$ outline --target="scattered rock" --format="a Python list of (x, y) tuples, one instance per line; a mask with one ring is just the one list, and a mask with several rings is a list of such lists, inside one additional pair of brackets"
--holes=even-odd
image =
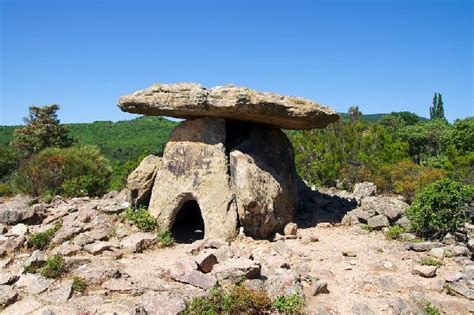
[(344, 257), (357, 257), (357, 254), (355, 252), (348, 250), (350, 251), (343, 251), (342, 254)]
[(8, 285), (12, 284), (16, 281), (18, 280), (19, 276), (15, 274), (11, 273), (0, 273), (0, 285)]
[(32, 218), (36, 215), (32, 207), (28, 206), (31, 200), (30, 198), (22, 195), (17, 195), (10, 200), (0, 205), (0, 223), (11, 225), (19, 223)]
[(100, 254), (101, 253), (106, 250), (110, 250), (114, 248), (118, 247), (118, 244), (114, 242), (104, 241), (101, 241), (90, 244), (88, 244), (84, 246), (84, 250), (94, 255)]
[(443, 259), (445, 256), (445, 249), (441, 247), (437, 247), (435, 248), (431, 248), (427, 255), (429, 255), (436, 258), (441, 259)]
[(4, 285), (0, 285), (0, 309), (2, 309), (12, 304), (16, 301), (18, 297), (18, 293), (9, 286)]
[(190, 284), (197, 287), (207, 290), (211, 289), (215, 286), (217, 282), (216, 278), (209, 274), (204, 274), (196, 270), (191, 270), (184, 273), (184, 274), (174, 278), (176, 280), (181, 282)]
[(303, 289), (300, 276), (294, 271), (286, 269), (273, 269), (270, 274), (266, 275), (267, 279), (265, 284), (267, 293), (272, 300), (280, 296), (285, 296), (290, 295), (296, 293), (303, 295)]
[(28, 293), (33, 295), (41, 293), (45, 291), (54, 281), (54, 280), (46, 278), (40, 275), (34, 274), (23, 274), (14, 285), (15, 287), (20, 289)]
[(377, 187), (374, 183), (370, 182), (364, 182), (360, 183), (355, 183), (352, 195), (357, 199), (355, 200), (361, 200), (362, 198), (376, 195), (377, 191)]
[(451, 256), (469, 256), (471, 255), (471, 251), (465, 246), (459, 245), (458, 245), (451, 247), (449, 250)]
[(140, 232), (133, 234), (122, 239), (120, 243), (121, 247), (125, 250), (133, 253), (137, 252), (141, 252), (146, 249), (152, 245), (156, 243), (156, 236), (151, 233)]
[(46, 292), (45, 291), (42, 295), (41, 293), (41, 299), (50, 303), (57, 304), (62, 304), (67, 302), (71, 296), (72, 292), (72, 288), (73, 280), (64, 280), (64, 281), (54, 288), (52, 288)]
[(298, 227), (296, 223), (291, 222), (287, 224), (286, 224), (284, 228), (284, 235), (297, 235), (297, 233)]
[(241, 258), (235, 259), (229, 259), (225, 261), (214, 266), (212, 273), (217, 279), (219, 281), (225, 280), (229, 280), (235, 283), (239, 282), (243, 276), (248, 279), (253, 279), (259, 277), (261, 270), (261, 266), (259, 263), (249, 259)]
[(71, 256), (76, 255), (80, 250), (81, 252), (82, 247), (78, 245), (71, 244), (68, 242), (66, 242), (56, 247), (52, 250), (52, 254), (55, 255), (57, 254), (63, 256)]
[(102, 284), (102, 288), (103, 288), (110, 291), (121, 292), (129, 292), (134, 290), (135, 289), (134, 285), (130, 280), (121, 278), (112, 278), (107, 280)]
[(382, 214), (380, 214), (370, 218), (367, 220), (367, 224), (374, 229), (379, 230), (383, 228), (384, 227), (390, 226), (390, 223), (386, 216)]
[(212, 271), (213, 266), (218, 263), (216, 256), (211, 252), (201, 252), (196, 258), (195, 256), (195, 261), (198, 266), (199, 270), (204, 273), (208, 273), (208, 272)]
[(443, 246), (443, 244), (436, 242), (424, 241), (426, 242), (421, 242), (411, 243), (407, 245), (408, 249), (418, 252), (425, 252), (431, 250), (432, 248), (441, 247)]
[(25, 268), (30, 267), (34, 267), (36, 268), (41, 266), (45, 263), (46, 259), (43, 251), (39, 250), (35, 250), (25, 262), (24, 265)]
[(436, 276), (436, 272), (438, 268), (437, 266), (436, 266), (416, 265), (412, 270), (412, 274), (421, 276), (427, 278), (432, 278)]
[(311, 289), (311, 293), (314, 297), (315, 296), (320, 294), (329, 293), (328, 286), (327, 282), (320, 280), (315, 280), (317, 281), (313, 282)]
[(28, 232), (28, 226), (24, 224), (20, 223), (15, 225), (11, 228), (10, 234), (20, 236), (25, 236)]

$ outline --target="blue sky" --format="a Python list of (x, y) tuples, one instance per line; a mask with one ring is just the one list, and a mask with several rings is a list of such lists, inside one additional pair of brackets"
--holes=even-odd
[(474, 115), (473, 84), (473, 0), (453, 0), (305, 1), (301, 0), (273, 1), (258, 0), (250, 1), (190, 1), (73, 1), (21, 1), (1, 0), (1, 63), (0, 124), (20, 124), (29, 105), (61, 104), (60, 118), (64, 122), (88, 122), (98, 120), (117, 120), (133, 118), (131, 114), (122, 113), (115, 105), (119, 96), (144, 88), (154, 83), (197, 82), (210, 86), (232, 83), (261, 90), (306, 97), (343, 111), (352, 105), (358, 105), (364, 114), (408, 110), (427, 117), (433, 92), (442, 92), (448, 120)]

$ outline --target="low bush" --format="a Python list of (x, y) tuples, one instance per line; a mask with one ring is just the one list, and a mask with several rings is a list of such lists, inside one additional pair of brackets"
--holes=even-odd
[(46, 264), (40, 269), (40, 274), (45, 277), (48, 278), (57, 278), (61, 276), (63, 274), (64, 270), (65, 263), (63, 257), (59, 255), (53, 255), (46, 260)]
[(157, 234), (157, 238), (161, 245), (165, 247), (168, 247), (173, 245), (175, 241), (173, 237), (171, 232), (168, 230), (162, 229), (164, 230), (160, 230)]
[(8, 183), (4, 183), (0, 182), (0, 196), (10, 196), (14, 195), (14, 190), (12, 186)]
[(72, 288), (74, 292), (80, 292), (80, 293), (84, 292), (87, 286), (87, 284), (83, 278), (76, 276), (74, 276), (73, 279)]
[(137, 208), (129, 208), (125, 210), (122, 214), (122, 219), (130, 222), (136, 226), (140, 229), (144, 231), (149, 232), (156, 230), (158, 227), (158, 223), (156, 218), (152, 217), (149, 212), (147, 208), (141, 206)]
[(391, 240), (398, 239), (400, 235), (401, 234), (405, 232), (405, 230), (402, 226), (396, 225), (392, 225), (394, 226), (389, 227), (385, 235), (388, 239), (393, 239)]
[(20, 191), (34, 196), (53, 195), (63, 195), (68, 197), (77, 196), (97, 196), (106, 192), (109, 183), (111, 171), (108, 161), (102, 156), (97, 148), (92, 146), (84, 146), (82, 147), (58, 148), (48, 148), (22, 162), (19, 169), (13, 178), (15, 186)]
[(441, 266), (443, 263), (440, 261), (434, 258), (430, 257), (425, 257), (421, 259), (420, 262), (421, 265), (434, 266)]
[(305, 301), (301, 295), (296, 293), (286, 296), (282, 296), (277, 298), (272, 302), (265, 291), (249, 289), (244, 284), (240, 284), (232, 288), (226, 290), (220, 287), (213, 288), (207, 296), (197, 297), (188, 302), (185, 309), (181, 314), (262, 314), (278, 312), (284, 314), (302, 314)]
[(439, 238), (450, 232), (454, 232), (463, 224), (470, 221), (469, 207), (470, 207), (474, 197), (474, 188), (469, 185), (464, 185), (449, 179), (443, 179), (429, 185), (418, 194), (416, 196), (414, 201), (411, 206), (407, 211), (407, 215), (411, 222), (414, 231), (418, 236), (433, 238)]
[(423, 309), (426, 314), (427, 315), (440, 315), (441, 313), (441, 312), (438, 308), (434, 306), (431, 303), (427, 302), (429, 303), (425, 303), (425, 306), (424, 304)]
[(27, 247), (42, 250), (46, 249), (48, 247), (51, 240), (54, 236), (57, 231), (61, 228), (61, 224), (56, 224), (55, 226), (43, 232), (41, 232), (35, 233), (31, 235), (27, 242)]
[(296, 293), (290, 294), (292, 295), (278, 297), (273, 303), (273, 308), (279, 312), (281, 313), (288, 314), (302, 314), (303, 312), (304, 300), (303, 298), (300, 294)]
[(181, 314), (252, 314), (269, 313), (272, 309), (271, 300), (264, 291), (256, 290), (252, 290), (242, 285), (238, 285), (231, 289), (225, 290), (220, 287), (216, 287), (211, 290), (209, 295), (202, 297), (197, 297), (188, 302), (185, 309)]

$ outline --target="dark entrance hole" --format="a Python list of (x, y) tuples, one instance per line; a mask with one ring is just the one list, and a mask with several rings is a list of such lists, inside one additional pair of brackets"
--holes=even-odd
[(174, 238), (176, 242), (181, 243), (191, 243), (197, 240), (204, 238), (204, 222), (202, 217), (200, 208), (198, 204), (195, 200), (189, 200), (183, 204), (181, 208), (178, 212), (175, 219), (172, 229), (172, 233)]

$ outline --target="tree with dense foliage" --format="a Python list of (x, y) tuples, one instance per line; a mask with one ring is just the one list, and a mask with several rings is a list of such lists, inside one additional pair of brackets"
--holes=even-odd
[(433, 101), (432, 104), (433, 104), (430, 108), (430, 116), (431, 120), (439, 119), (444, 120), (445, 120), (444, 109), (444, 104), (442, 99), (442, 95), (439, 93), (435, 93), (433, 97)]
[(24, 127), (16, 129), (14, 133), (14, 138), (11, 144), (14, 148), (18, 149), (24, 155), (29, 156), (32, 154), (37, 153), (46, 148), (53, 147), (69, 147), (75, 142), (69, 135), (69, 129), (65, 126), (60, 124), (57, 114), (59, 106), (54, 104), (54, 105), (40, 107), (32, 106), (29, 109), (29, 116), (24, 119), (26, 124)]

